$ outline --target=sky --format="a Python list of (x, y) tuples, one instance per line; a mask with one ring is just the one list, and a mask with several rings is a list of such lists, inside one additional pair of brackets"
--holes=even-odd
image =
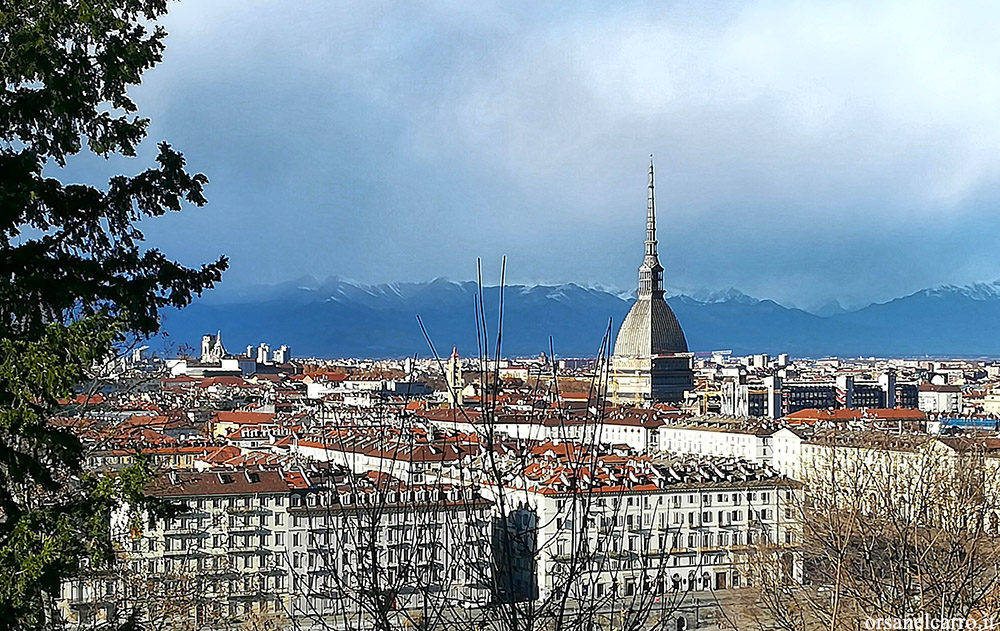
[(169, 33), (164, 60), (131, 93), (153, 125), (139, 158), (132, 160), (79, 159), (70, 167), (74, 178), (88, 180), (145, 168), (162, 139), (184, 152), (190, 168), (209, 175), (208, 206), (143, 223), (150, 244), (187, 263), (205, 262), (224, 252), (232, 261), (222, 287), (234, 289), (304, 277), (338, 276), (368, 283), (473, 278), (479, 256), (489, 279), (498, 276), (500, 256), (507, 255), (510, 283), (574, 283), (633, 288), (643, 249), (648, 156), (655, 153), (659, 249), (667, 286), (684, 290), (739, 288), (746, 293), (808, 308), (835, 299), (848, 306), (883, 300), (938, 284), (1000, 279), (1000, 41), (995, 32), (1000, 4), (969, 2), (602, 2), (558, 3), (447, 0), (442, 2), (189, 0), (174, 3), (162, 23)]

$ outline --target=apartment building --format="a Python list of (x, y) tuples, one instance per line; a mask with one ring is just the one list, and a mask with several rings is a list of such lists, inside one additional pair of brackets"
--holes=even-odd
[(559, 414), (550, 410), (543, 410), (536, 412), (514, 412), (502, 409), (486, 418), (477, 410), (467, 409), (433, 409), (419, 412), (419, 418), (433, 427), (470, 434), (474, 433), (485, 434), (489, 431), (515, 439), (540, 441), (553, 440), (572, 440), (582, 442), (591, 442), (594, 438), (596, 430), (593, 420), (581, 415), (567, 414)]
[(376, 472), (408, 482), (421, 483), (428, 472), (439, 473), (443, 469), (456, 468), (478, 453), (479, 445), (456, 435), (437, 437), (419, 427), (382, 425), (366, 427), (344, 427), (319, 430), (304, 435), (281, 439), (274, 447), (282, 452), (318, 462), (328, 462), (345, 467), (356, 473)]
[(249, 470), (237, 471), (171, 471), (154, 480), (147, 492), (154, 498), (183, 502), (188, 510), (180, 515), (148, 524), (145, 519), (126, 521), (123, 514), (111, 522), (121, 543), (122, 562), (117, 572), (109, 577), (88, 575), (63, 585), (62, 598), (66, 616), (71, 621), (110, 619), (131, 613), (115, 609), (120, 606), (151, 607), (153, 619), (159, 612), (165, 618), (181, 616), (201, 625), (225, 617), (251, 616), (284, 611), (289, 576), (283, 561), (288, 551), (284, 535), (287, 526), (288, 484), (281, 472)]
[(746, 586), (745, 551), (759, 542), (773, 543), (787, 569), (796, 579), (801, 578), (802, 567), (796, 548), (798, 534), (794, 510), (799, 498), (799, 485), (762, 465), (731, 458), (690, 457), (666, 460), (601, 456), (577, 465), (557, 461), (535, 462), (505, 489), (492, 489), (498, 509), (506, 512), (506, 526), (498, 544), (510, 561), (499, 569), (498, 584), (507, 588), (505, 596), (512, 599), (544, 599), (556, 596), (579, 600), (659, 598), (680, 593), (724, 590)]
[(387, 477), (357, 476), (340, 469), (313, 470), (311, 474), (247, 468), (242, 470), (172, 471), (157, 478), (147, 491), (152, 497), (183, 502), (189, 510), (145, 528), (121, 515), (113, 522), (121, 545), (121, 562), (115, 571), (90, 574), (63, 584), (60, 603), (67, 622), (91, 624), (125, 619), (131, 612), (122, 607), (136, 608), (143, 619), (208, 626), (221, 621), (287, 620), (360, 615), (374, 604), (365, 600), (393, 593), (385, 608), (400, 612), (424, 606), (429, 597), (439, 604), (485, 603), (490, 593), (490, 503), (469, 489), (439, 486), (408, 486)]
[(929, 383), (923, 383), (919, 385), (918, 403), (919, 409), (923, 412), (934, 414), (962, 414), (962, 387), (955, 385), (940, 385)]
[(320, 617), (356, 616), (381, 607), (400, 611), (487, 604), (492, 593), (492, 577), (490, 531), (491, 504), (472, 490), (448, 486), (372, 486), (342, 485), (338, 488), (314, 488), (293, 494), (289, 514), (289, 563), (292, 573), (290, 609), (295, 617)]
[(651, 452), (659, 450), (660, 434), (665, 424), (664, 420), (660, 418), (655, 409), (632, 408), (614, 408), (602, 419), (597, 431), (597, 441), (602, 444), (617, 445), (626, 445), (638, 452), (643, 453)]
[(665, 425), (658, 429), (658, 451), (679, 454), (695, 454), (709, 456), (723, 456), (734, 457), (763, 464), (770, 464), (772, 456), (772, 436), (777, 428), (773, 425), (767, 425), (745, 420), (735, 422), (730, 419), (692, 419), (690, 423)]

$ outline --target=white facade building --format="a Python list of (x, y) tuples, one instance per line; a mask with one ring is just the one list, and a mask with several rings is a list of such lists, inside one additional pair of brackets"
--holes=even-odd
[(771, 428), (758, 430), (737, 428), (732, 425), (693, 424), (681, 425), (667, 424), (657, 429), (659, 438), (658, 449), (662, 452), (736, 457), (763, 464), (771, 464), (773, 454), (771, 438), (775, 430)]
[(119, 519), (116, 526), (123, 545), (122, 572), (112, 575), (104, 573), (64, 583), (60, 603), (67, 621), (86, 624), (124, 619), (129, 613), (118, 606), (149, 607), (142, 615), (161, 613), (172, 626), (187, 621), (199, 628), (234, 622), (334, 619), (349, 615), (363, 621), (365, 592), (377, 585), (399, 592), (391, 609), (402, 611), (423, 606), (428, 599), (453, 606), (463, 603), (481, 605), (489, 600), (490, 504), (471, 490), (436, 486), (391, 486), (378, 488), (358, 478), (325, 479), (314, 485), (303, 475), (264, 470), (177, 472), (160, 477), (150, 490), (153, 496), (185, 502), (192, 510), (139, 533)]
[[(629, 600), (680, 592), (705, 592), (746, 586), (743, 554), (758, 542), (772, 542), (796, 580), (801, 580), (801, 563), (797, 550), (799, 532), (795, 516), (800, 498), (798, 485), (763, 466), (729, 459), (692, 459), (667, 463), (633, 460), (615, 469), (634, 481), (621, 486), (592, 486), (581, 479), (582, 488), (564, 483), (539, 483), (549, 472), (539, 477), (527, 472), (522, 485), (508, 489), (506, 501), (519, 507), (507, 513), (511, 540), (528, 529), (535, 549), (521, 551), (526, 560), (512, 563), (511, 577), (498, 576), (498, 584), (510, 586), (509, 599), (543, 599), (568, 592), (570, 598), (609, 598), (614, 591), (622, 607), (628, 607)], [(567, 566), (584, 563), (574, 574), (567, 575)]]
[(925, 383), (920, 385), (918, 395), (918, 408), (925, 413), (936, 414), (960, 414), (962, 409), (962, 390), (960, 386), (952, 385), (940, 385)]

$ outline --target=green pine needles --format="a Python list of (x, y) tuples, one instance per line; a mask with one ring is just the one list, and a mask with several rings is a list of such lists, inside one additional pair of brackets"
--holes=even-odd
[(204, 206), (205, 175), (187, 173), (182, 154), (160, 142), (156, 164), (134, 176), (119, 175), (100, 185), (64, 184), (57, 178), (68, 158), (85, 150), (106, 157), (115, 154), (133, 157), (149, 126), (126, 91), (162, 58), (165, 33), (154, 21), (166, 12), (166, 0), (0, 0), (0, 355), (0, 629), (57, 627), (60, 621), (54, 602), (63, 579), (112, 565), (116, 557), (111, 518), (131, 506), (133, 528), (141, 516), (165, 516), (176, 508), (147, 499), (142, 492), (153, 471), (143, 458), (113, 477), (84, 471), (84, 449), (78, 437), (51, 422), (59, 401), (88, 379), (90, 368), (112, 356), (120, 342), (157, 333), (163, 307), (182, 307), (219, 281), (228, 264), (226, 258), (195, 268), (184, 267), (155, 248), (144, 248), (137, 222), (191, 205)]

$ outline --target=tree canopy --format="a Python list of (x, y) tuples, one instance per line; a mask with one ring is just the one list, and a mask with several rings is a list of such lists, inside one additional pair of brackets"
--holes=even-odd
[(156, 334), (164, 307), (182, 307), (219, 280), (228, 263), (225, 257), (193, 269), (173, 261), (158, 249), (145, 247), (139, 222), (189, 205), (204, 206), (206, 175), (188, 173), (182, 154), (160, 141), (154, 165), (134, 175), (117, 175), (100, 184), (63, 183), (68, 158), (81, 153), (134, 157), (150, 122), (141, 116), (127, 89), (140, 83), (143, 73), (161, 61), (166, 33), (155, 21), (167, 12), (167, 0), (0, 0), (0, 307), (0, 567), (0, 628), (37, 628), (54, 622), (52, 600), (62, 580), (85, 568), (109, 563), (115, 555), (108, 520), (117, 507), (128, 505), (163, 513), (168, 507), (148, 504), (141, 491), (150, 471), (143, 463), (110, 478), (84, 471), (82, 444), (73, 434), (50, 422), (60, 399), (68, 396), (94, 365), (108, 358), (123, 339)]

